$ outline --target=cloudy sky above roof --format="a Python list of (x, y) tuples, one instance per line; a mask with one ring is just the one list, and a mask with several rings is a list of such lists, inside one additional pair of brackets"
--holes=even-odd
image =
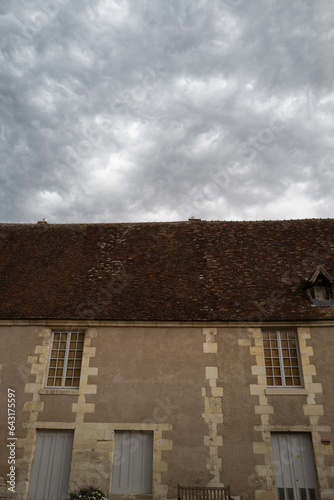
[(34, 0), (2, 0), (0, 7), (1, 54), (0, 107), (0, 222), (34, 222), (46, 217), (51, 223), (153, 221), (185, 220), (192, 216), (209, 220), (247, 220), (333, 217), (334, 143), (334, 3), (327, 0)]

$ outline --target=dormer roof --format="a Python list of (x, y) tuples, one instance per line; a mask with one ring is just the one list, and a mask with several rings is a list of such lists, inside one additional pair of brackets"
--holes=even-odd
[(316, 283), (320, 276), (323, 276), (328, 282), (328, 283), (332, 284), (334, 283), (334, 279), (332, 277), (325, 269), (322, 265), (318, 265), (313, 272), (308, 281), (309, 284), (312, 284)]

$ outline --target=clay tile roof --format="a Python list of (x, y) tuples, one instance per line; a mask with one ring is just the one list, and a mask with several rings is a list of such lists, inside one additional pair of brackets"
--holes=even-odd
[(241, 222), (197, 221), (162, 223), (88, 224), (59, 225), (51, 224), (0, 224), (0, 319), (72, 319), (196, 321), (206, 320), (223, 321), (281, 321), (334, 319), (333, 307), (313, 306), (304, 289), (305, 283), (320, 265), (334, 277), (334, 220), (329, 219)]

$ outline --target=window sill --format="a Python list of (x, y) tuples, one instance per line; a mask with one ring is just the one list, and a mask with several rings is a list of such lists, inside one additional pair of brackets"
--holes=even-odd
[(308, 393), (306, 389), (304, 388), (292, 388), (279, 387), (275, 388), (266, 388), (265, 390), (265, 394), (268, 395), (307, 395)]
[(44, 395), (54, 394), (55, 395), (77, 395), (77, 397), (80, 393), (78, 389), (61, 389), (63, 388), (57, 389), (45, 389), (45, 388), (39, 390), (39, 394)]

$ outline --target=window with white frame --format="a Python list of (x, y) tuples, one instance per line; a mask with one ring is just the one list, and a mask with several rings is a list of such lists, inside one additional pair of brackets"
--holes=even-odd
[(52, 344), (47, 373), (46, 388), (66, 389), (78, 389), (80, 381), (81, 367), (84, 343), (84, 332), (53, 332)]
[(265, 367), (267, 384), (270, 387), (302, 387), (302, 380), (297, 337), (296, 332), (289, 330), (262, 330)]

